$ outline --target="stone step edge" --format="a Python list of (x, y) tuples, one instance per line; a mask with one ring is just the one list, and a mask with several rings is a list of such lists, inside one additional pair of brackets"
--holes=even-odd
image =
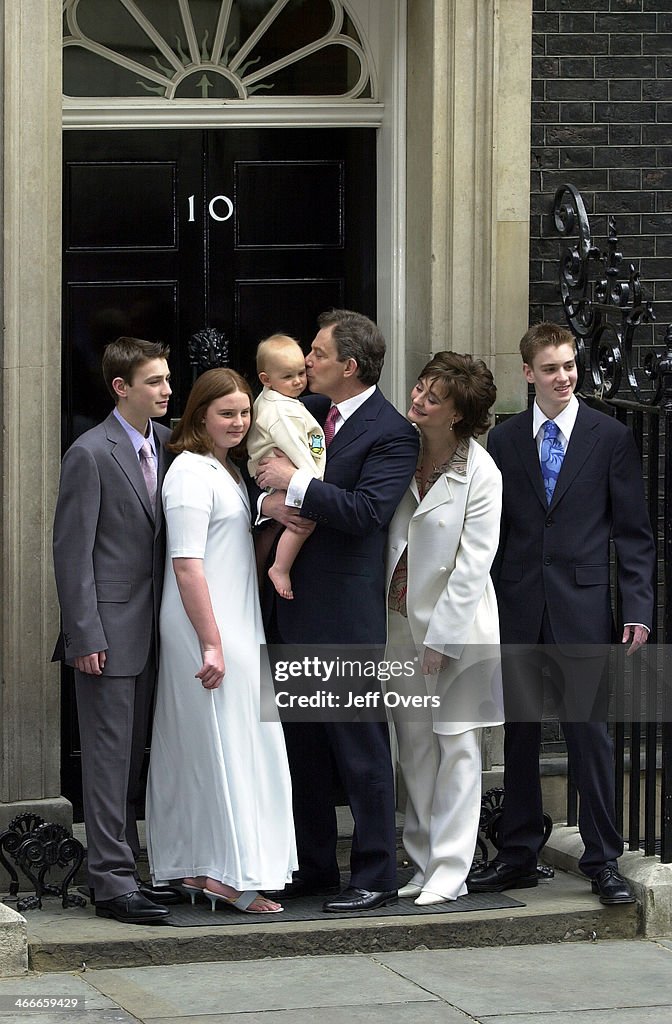
[(370, 954), (417, 949), (455, 948), (536, 944), (542, 942), (577, 941), (636, 938), (640, 935), (638, 909), (636, 904), (617, 908), (596, 908), (584, 911), (563, 911), (514, 917), (508, 910), (363, 920), (337, 920), (275, 924), (261, 933), (260, 925), (202, 928), (196, 936), (193, 929), (158, 927), (156, 936), (148, 937), (146, 931), (135, 940), (124, 935), (118, 941), (105, 938), (74, 943), (38, 942), (30, 943), (29, 970), (46, 972), (82, 970), (82, 965), (97, 969), (213, 961), (233, 961), (313, 955)]

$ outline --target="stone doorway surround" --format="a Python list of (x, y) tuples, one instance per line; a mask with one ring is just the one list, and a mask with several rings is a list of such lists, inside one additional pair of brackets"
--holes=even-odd
[(49, 820), (68, 824), (69, 806), (60, 796), (60, 701), (57, 669), (49, 663), (59, 623), (51, 560), (51, 525), (58, 483), (60, 435), (61, 79), (61, 5), (39, 0), (6, 1), (0, 7), (3, 22), (2, 75), (4, 126), (2, 145), (3, 206), (2, 297), (4, 331), (0, 345), (2, 433), (1, 437), (0, 600), (0, 725), (3, 756), (0, 765), (0, 830), (18, 812), (32, 810)]
[[(396, 76), (395, 89), (405, 90), (407, 143), (399, 132), (391, 156), (401, 188), (391, 183), (392, 210), (405, 179), (408, 215), (389, 229), (392, 281), (379, 282), (390, 298), (383, 317), (395, 338), (389, 395), (403, 409), (410, 382), (431, 352), (449, 347), (483, 356), (496, 373), (502, 409), (520, 408), (523, 402), (517, 342), (527, 325), (531, 0), (410, 0), (407, 15), (407, 48), (399, 47), (407, 68)], [(3, 185), (2, 300), (4, 331), (0, 345), (2, 435), (0, 439), (0, 725), (3, 756), (0, 766), (0, 829), (17, 814), (30, 810), (70, 828), (72, 808), (60, 793), (59, 670), (49, 662), (58, 627), (58, 611), (51, 565), (51, 530), (60, 462), (61, 55), (62, 5), (49, 0), (0, 0), (3, 38), (0, 70), (4, 116), (1, 169)]]
[(498, 389), (498, 411), (520, 411), (525, 401), (518, 342), (528, 325), (529, 208), (532, 0), (414, 0), (408, 4), (407, 117), (407, 193), (405, 354), (407, 383), (411, 383), (430, 354), (446, 348), (482, 357), (494, 372)]

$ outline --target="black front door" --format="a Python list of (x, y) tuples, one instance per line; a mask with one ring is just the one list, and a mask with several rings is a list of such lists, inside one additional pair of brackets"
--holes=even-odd
[[(67, 131), (64, 136), (64, 194), (62, 438), (63, 450), (82, 432), (104, 418), (112, 405), (100, 372), (101, 353), (107, 342), (123, 334), (169, 342), (174, 391), (169, 416), (179, 416), (196, 371), (190, 357), (190, 340), (208, 326), (226, 337), (229, 364), (255, 384), (254, 358), (257, 341), (276, 330), (292, 334), (307, 348), (314, 335), (316, 315), (333, 306), (353, 308), (376, 317), (376, 138), (374, 129), (271, 129)], [(70, 671), (63, 671), (63, 793), (73, 801), (78, 818), (81, 811), (79, 745)]]

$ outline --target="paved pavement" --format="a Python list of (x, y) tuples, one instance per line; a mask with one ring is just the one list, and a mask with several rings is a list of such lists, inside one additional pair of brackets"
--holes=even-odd
[[(541, 1024), (565, 1024), (570, 1013), (573, 1024), (666, 1024), (672, 1020), (672, 941), (636, 939), (500, 947), (410, 951), (361, 955), (321, 956), (92, 970), (36, 975), (0, 981), (0, 1024), (131, 1024), (138, 1021), (148, 1024), (302, 1024), (330, 1024), (464, 1024), (468, 1020), (494, 1024)], [(30, 1000), (61, 1000), (61, 1006), (48, 1011), (30, 1007)], [(15, 1006), (18, 999), (28, 999), (28, 1009)]]

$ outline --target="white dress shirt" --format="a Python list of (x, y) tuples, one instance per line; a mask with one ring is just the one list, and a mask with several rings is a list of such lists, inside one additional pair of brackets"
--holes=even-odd
[[(309, 485), (314, 478), (304, 469), (298, 469), (291, 478), (286, 494), (285, 504), (295, 508), (301, 508)], [(337, 434), (347, 419), (371, 397), (376, 389), (376, 385), (373, 386), (354, 396), (336, 404), (339, 415), (335, 423), (334, 437)]]

